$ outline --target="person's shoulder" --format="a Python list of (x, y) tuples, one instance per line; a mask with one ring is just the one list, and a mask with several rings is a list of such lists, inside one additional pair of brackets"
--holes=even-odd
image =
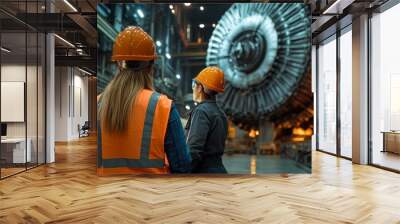
[(207, 117), (209, 120), (211, 115), (212, 117), (212, 112), (209, 107), (208, 105), (207, 107), (207, 105), (203, 103), (204, 104), (199, 104), (193, 111), (193, 116), (196, 117)]
[(158, 105), (166, 109), (172, 110), (170, 109), (172, 109), (173, 103), (171, 99), (167, 96), (163, 94), (156, 91), (152, 91), (152, 93), (157, 95), (158, 97)]
[(205, 103), (202, 103), (198, 105), (195, 109), (195, 111), (201, 112), (205, 112), (205, 113), (209, 112), (210, 108), (208, 107), (210, 106)]
[(154, 90), (147, 89), (143, 89), (142, 92), (151, 96), (156, 96), (159, 100), (163, 101), (172, 102), (172, 100), (167, 96)]

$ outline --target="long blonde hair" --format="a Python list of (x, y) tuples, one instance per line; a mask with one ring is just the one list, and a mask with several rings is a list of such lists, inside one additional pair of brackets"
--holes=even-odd
[(119, 72), (108, 85), (102, 94), (98, 113), (101, 125), (104, 125), (103, 129), (107, 130), (107, 131), (120, 133), (126, 130), (129, 117), (134, 102), (138, 93), (143, 89), (149, 89), (153, 90), (153, 72), (152, 65), (148, 67), (140, 70), (128, 68), (122, 68)]

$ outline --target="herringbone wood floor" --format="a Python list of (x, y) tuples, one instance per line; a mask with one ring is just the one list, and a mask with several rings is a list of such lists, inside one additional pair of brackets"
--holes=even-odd
[(400, 175), (368, 166), (353, 165), (348, 161), (317, 152), (313, 153), (313, 175), (230, 176), (226, 177), (204, 176), (146, 176), (136, 177), (128, 176), (97, 178), (95, 171), (96, 143), (94, 138), (85, 138), (84, 140), (57, 145), (57, 163), (43, 166), (4, 180), (0, 182), (0, 223), (173, 223), (374, 223), (400, 223)]

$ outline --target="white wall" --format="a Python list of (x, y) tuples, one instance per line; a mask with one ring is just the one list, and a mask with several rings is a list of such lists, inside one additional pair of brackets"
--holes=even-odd
[[(22, 65), (18, 64), (5, 64), (1, 66), (1, 81), (5, 82), (10, 81), (26, 82), (25, 78), (26, 74), (26, 70), (27, 68), (29, 86), (36, 86), (36, 80), (34, 80), (30, 77), (33, 73), (36, 77), (36, 66), (29, 66), (25, 67), (25, 64)], [(36, 113), (31, 113), (32, 111), (36, 111), (37, 102), (36, 95), (36, 87), (34, 88), (27, 88), (27, 106), (31, 108), (28, 109), (27, 118), (29, 123), (28, 128), (29, 130), (31, 126), (36, 131), (36, 121), (37, 117)], [(25, 122), (7, 122), (7, 137), (25, 137)], [(1, 108), (1, 110), (7, 110), (7, 108)], [(28, 129), (28, 138), (30, 132)]]
[(56, 67), (56, 76), (55, 107), (55, 120), (56, 126), (55, 141), (67, 141), (79, 138), (78, 128), (78, 124), (83, 125), (85, 121), (88, 121), (88, 78), (83, 76), (84, 74), (75, 68), (69, 67)]

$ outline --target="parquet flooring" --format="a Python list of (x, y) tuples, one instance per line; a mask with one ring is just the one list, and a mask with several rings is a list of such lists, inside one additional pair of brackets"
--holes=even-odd
[(222, 176), (139, 176), (97, 177), (95, 172), (96, 144), (95, 138), (91, 137), (67, 144), (56, 144), (56, 163), (40, 167), (0, 181), (0, 223), (211, 223), (374, 223), (400, 223), (400, 175), (369, 166), (352, 165), (350, 161), (336, 158), (316, 151), (313, 155), (313, 171), (311, 175)]

